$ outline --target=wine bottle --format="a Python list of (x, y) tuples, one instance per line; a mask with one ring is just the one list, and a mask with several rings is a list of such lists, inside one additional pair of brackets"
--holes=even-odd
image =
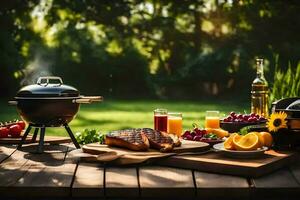
[(268, 83), (264, 76), (264, 64), (263, 59), (256, 59), (256, 64), (257, 70), (256, 77), (252, 83), (251, 100), (251, 112), (263, 116), (267, 118), (269, 114), (269, 107), (268, 109), (269, 103), (269, 92)]

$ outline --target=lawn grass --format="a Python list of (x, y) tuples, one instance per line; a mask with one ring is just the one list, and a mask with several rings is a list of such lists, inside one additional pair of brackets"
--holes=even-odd
[[(205, 110), (219, 110), (222, 115), (231, 111), (234, 111), (243, 113), (245, 110), (249, 113), (249, 107), (248, 102), (237, 102), (239, 103), (228, 101), (170, 101), (148, 100), (106, 100), (105, 102), (88, 105), (82, 105), (75, 119), (69, 124), (74, 132), (81, 131), (86, 128), (94, 128), (103, 132), (127, 128), (148, 127), (153, 127), (153, 110), (156, 108), (165, 108), (171, 111), (178, 112), (182, 112), (184, 118), (183, 123), (184, 129), (191, 129), (194, 122), (202, 126), (204, 125)], [(0, 121), (6, 121), (20, 118), (14, 106), (8, 106), (6, 101), (1, 100), (0, 105), (1, 112), (0, 113)], [(65, 136), (66, 134), (63, 128), (50, 128), (46, 131), (48, 135), (60, 135)]]

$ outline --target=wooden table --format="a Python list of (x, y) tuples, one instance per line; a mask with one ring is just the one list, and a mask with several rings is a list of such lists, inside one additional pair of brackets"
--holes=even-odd
[(145, 166), (137, 168), (130, 168), (104, 167), (94, 163), (83, 163), (73, 160), (68, 156), (68, 152), (74, 148), (69, 144), (63, 144), (61, 145), (49, 145), (45, 147), (46, 153), (42, 154), (33, 154), (28, 152), (35, 150), (36, 146), (32, 145), (26, 145), (22, 151), (16, 150), (16, 146), (0, 146), (0, 198), (37, 198), (46, 197), (49, 199), (54, 199), (74, 198), (78, 199), (95, 198), (104, 198), (157, 199), (215, 199), (219, 198), (226, 199), (292, 199), (290, 198), (300, 199), (300, 155), (298, 162), (294, 165), (280, 170), (268, 175), (258, 178), (253, 179), (224, 175), (207, 173), (199, 171), (188, 170), (156, 166)]

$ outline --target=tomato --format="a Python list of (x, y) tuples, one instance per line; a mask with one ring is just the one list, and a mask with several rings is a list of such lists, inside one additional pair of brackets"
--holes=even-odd
[(24, 121), (17, 121), (17, 123), (16, 124), (20, 126), (22, 130), (24, 130), (26, 125)]
[(19, 125), (15, 124), (17, 125), (14, 125), (10, 126), (9, 131), (9, 135), (10, 133), (11, 137), (20, 137), (22, 129)]
[(6, 127), (0, 127), (0, 138), (3, 138), (8, 137), (9, 133), (9, 129)]

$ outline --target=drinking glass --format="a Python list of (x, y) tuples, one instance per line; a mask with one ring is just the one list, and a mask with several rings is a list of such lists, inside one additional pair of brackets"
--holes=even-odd
[(208, 128), (213, 128), (217, 129), (220, 128), (220, 116), (219, 111), (206, 111), (205, 123), (205, 127)]
[(155, 109), (154, 112), (154, 129), (157, 130), (167, 132), (168, 115), (167, 109)]
[(176, 136), (180, 137), (182, 133), (182, 113), (168, 113), (168, 133), (178, 135)]

